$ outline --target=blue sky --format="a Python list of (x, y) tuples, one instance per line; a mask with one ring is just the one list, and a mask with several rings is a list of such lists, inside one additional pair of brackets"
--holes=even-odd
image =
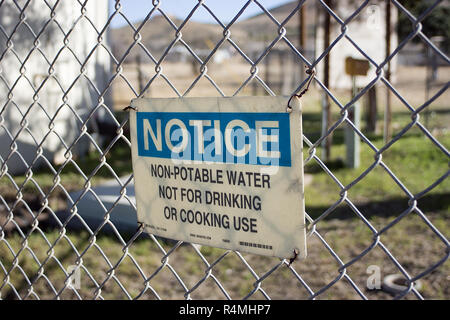
[[(206, 0), (205, 3), (216, 15), (224, 23), (229, 22), (239, 11), (248, 0)], [(146, 16), (153, 6), (151, 0), (121, 0), (122, 7), (121, 11), (126, 15), (131, 22), (136, 22), (141, 20)], [(198, 2), (197, 0), (161, 0), (161, 4), (160, 8), (166, 13), (181, 18), (186, 17), (192, 9)], [(192, 20), (205, 23), (215, 23), (213, 18), (204, 8), (199, 8), (192, 18)], [(293, 1), (291, 0), (258, 0), (262, 5), (268, 9)], [(251, 3), (240, 19), (246, 18), (262, 12), (260, 8), (256, 4)], [(121, 18), (112, 20), (112, 27), (118, 27), (123, 26), (126, 22)], [(114, 10), (115, 0), (110, 0), (110, 11)]]

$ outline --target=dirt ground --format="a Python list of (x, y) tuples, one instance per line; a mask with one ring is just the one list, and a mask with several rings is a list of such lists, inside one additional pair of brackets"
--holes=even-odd
[[(318, 233), (308, 237), (308, 255), (306, 259), (294, 262), (291, 269), (275, 258), (229, 252), (223, 257), (225, 250), (204, 246), (200, 248), (203, 258), (197, 253), (195, 248), (187, 243), (178, 247), (170, 254), (166, 265), (161, 269), (164, 254), (161, 250), (169, 251), (175, 246), (175, 242), (158, 240), (158, 244), (143, 234), (130, 245), (127, 252), (122, 247), (129, 238), (125, 236), (123, 244), (114, 235), (100, 234), (93, 245), (87, 232), (68, 231), (61, 240), (56, 241), (61, 233), (45, 226), (45, 222), (41, 223), (48, 241), (38, 232), (34, 232), (24, 244), (21, 234), (15, 232), (6, 234), (7, 245), (5, 241), (0, 241), (0, 251), (2, 267), (8, 270), (15, 261), (10, 249), (16, 252), (23, 248), (18, 260), (21, 269), (14, 269), (9, 276), (7, 284), (0, 289), (2, 298), (11, 299), (17, 298), (11, 286), (24, 298), (28, 292), (28, 281), (33, 282), (33, 290), (42, 299), (52, 299), (63, 287), (65, 277), (60, 267), (74, 265), (78, 254), (83, 253), (83, 270), (80, 275), (81, 285), (78, 292), (82, 298), (91, 299), (96, 297), (96, 287), (102, 285), (101, 298), (110, 299), (138, 298), (143, 299), (185, 299), (186, 290), (195, 289), (189, 296), (194, 299), (226, 299), (222, 289), (233, 299), (264, 299), (263, 291), (273, 299), (305, 299), (331, 285), (318, 295), (316, 299), (362, 299), (352, 286), (357, 286), (365, 297), (372, 299), (391, 299), (395, 297), (381, 289), (369, 290), (367, 284), (374, 268), (379, 270), (381, 285), (385, 276), (401, 273), (395, 263), (400, 263), (406, 272), (412, 277), (423, 272), (448, 255), (445, 245), (417, 214), (411, 213), (380, 237), (380, 242), (373, 249), (374, 238), (368, 227), (359, 218), (341, 219), (332, 219), (319, 222), (317, 229)], [(421, 279), (420, 295), (428, 299), (450, 299), (449, 277), (450, 265), (448, 261)], [(440, 212), (426, 215), (443, 234), (449, 235), (448, 213)], [(378, 230), (392, 221), (395, 217), (372, 217), (367, 221)], [(44, 268), (46, 278), (36, 278), (38, 262), (48, 261)], [(77, 299), (71, 290), (65, 288), (60, 297), (66, 299)], [(360, 257), (343, 271), (338, 270), (343, 263), (347, 263), (356, 257)], [(254, 291), (257, 277), (262, 277), (261, 290)], [(206, 263), (214, 264), (209, 277), (203, 281), (208, 272)], [(418, 299), (414, 294), (408, 293), (404, 299)], [(149, 279), (149, 287), (145, 288), (145, 279)], [(110, 269), (115, 265), (115, 272), (111, 276)], [(361, 254), (368, 248), (372, 248), (366, 255)], [(391, 260), (386, 252), (390, 252), (395, 260)], [(56, 243), (51, 251), (49, 244)], [(328, 244), (331, 251), (324, 245), (324, 241)], [(4, 273), (0, 279), (4, 281)]]

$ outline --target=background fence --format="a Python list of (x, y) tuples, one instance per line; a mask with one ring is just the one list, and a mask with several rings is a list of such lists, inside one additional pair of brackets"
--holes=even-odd
[[(108, 16), (105, 1), (0, 1), (0, 137), (0, 298), (5, 299), (63, 298), (67, 299), (254, 298), (449, 298), (448, 257), (449, 160), (448, 143), (448, 56), (422, 29), (423, 22), (440, 7), (448, 8), (448, 1), (433, 1), (418, 15), (413, 15), (399, 1), (381, 2), (359, 1), (349, 13), (330, 1), (297, 1), (281, 19), (259, 1), (245, 1), (226, 24), (212, 1), (192, 1), (192, 9), (181, 19), (173, 17), (164, 8), (165, 1), (153, 1), (141, 22), (132, 23), (127, 16), (126, 1), (114, 1)], [(130, 147), (127, 113), (120, 111), (132, 98), (142, 96), (197, 96), (202, 95), (293, 94), (302, 91), (311, 76), (313, 88), (302, 98), (305, 110), (304, 121), (305, 170), (311, 182), (306, 187), (308, 259), (288, 265), (288, 261), (161, 239), (147, 234), (136, 224), (136, 232), (124, 228), (115, 220), (119, 207), (126, 206), (135, 212), (134, 196), (130, 188), (132, 181)], [(351, 37), (353, 25), (373, 4), (388, 5), (410, 22), (409, 34), (386, 48), (388, 54), (381, 59), (371, 56), (380, 52), (367, 49)], [(329, 58), (344, 42), (370, 63), (372, 74), (351, 99), (346, 98), (347, 92), (334, 88), (325, 75)], [(407, 90), (418, 77), (411, 66), (403, 75), (390, 73), (390, 64), (414, 40), (419, 40), (440, 62), (439, 74), (424, 96)], [(379, 94), (384, 107), (393, 99), (392, 132), (383, 138), (354, 124), (351, 107), (363, 101), (373, 86), (387, 91), (389, 98)], [(327, 20), (337, 33), (321, 40), (323, 49), (313, 52), (299, 46), (301, 32), (289, 27), (310, 6), (315, 6), (315, 26)], [(259, 17), (271, 29), (252, 48), (237, 27), (246, 11), (253, 6), (260, 11)], [(360, 169), (342, 168), (339, 158), (345, 155), (344, 145), (338, 143), (344, 129), (354, 132), (362, 142)], [(205, 47), (190, 39), (195, 15), (201, 11), (215, 21), (197, 33), (200, 38), (213, 33)], [(398, 274), (404, 287), (390, 295), (379, 289), (387, 274)], [(101, 221), (94, 222), (81, 204), (87, 194), (102, 209)], [(107, 179), (115, 181), (117, 186), (108, 205), (95, 188)], [(158, 38), (146, 43), (147, 28), (157, 22), (165, 31)], [(219, 58), (232, 51), (234, 56), (219, 66)], [(289, 71), (291, 79), (276, 84), (275, 77), (283, 79)], [(318, 70), (315, 75), (303, 75), (302, 70)], [(111, 28), (116, 20), (122, 21), (122, 28)], [(251, 31), (257, 40), (260, 30)], [(427, 124), (420, 118), (427, 113)], [(282, 69), (289, 62), (290, 70)]]

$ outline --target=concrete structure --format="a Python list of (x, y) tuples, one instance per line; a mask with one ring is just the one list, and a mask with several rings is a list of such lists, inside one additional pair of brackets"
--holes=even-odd
[[(90, 57), (81, 76), (81, 66), (98, 42), (98, 34), (107, 22), (108, 16), (108, 0), (97, 0), (86, 3), (87, 15), (97, 30), (93, 26), (86, 18), (79, 19), (81, 14), (81, 6), (75, 9), (73, 1), (60, 1), (54, 11), (54, 21), (47, 23), (51, 18), (52, 10), (44, 1), (31, 1), (25, 9), (26, 21), (17, 27), (21, 19), (20, 9), (11, 1), (2, 4), (0, 12), (0, 25), (4, 28), (0, 32), (0, 91), (5, 92), (0, 97), (0, 146), (0, 155), (3, 160), (8, 156), (13, 139), (17, 136), (17, 150), (29, 166), (36, 157), (38, 145), (45, 139), (43, 145), (43, 155), (50, 161), (62, 162), (65, 149), (72, 144), (80, 133), (81, 122), (85, 120), (92, 109), (99, 104), (99, 91), (103, 91), (110, 77), (110, 58), (108, 52), (100, 46)], [(12, 174), (22, 174), (27, 167), (16, 153), (7, 160), (8, 172)], [(88, 122), (88, 130), (95, 129), (98, 122), (105, 118), (105, 111), (102, 107), (95, 115), (94, 120)], [(89, 144), (87, 139), (81, 139), (73, 149), (73, 154), (82, 154), (87, 151)], [(19, 6), (25, 6), (26, 1), (17, 1)], [(110, 105), (109, 98), (105, 97), (105, 105)], [(38, 165), (44, 161), (41, 158), (34, 164)], [(24, 125), (26, 130), (19, 132)], [(68, 40), (65, 47), (65, 36)], [(55, 1), (49, 1), (50, 6)], [(35, 37), (40, 34), (38, 41)], [(53, 131), (48, 135), (51, 127)]]
[[(77, 205), (78, 212), (91, 229), (96, 229), (104, 221), (105, 209), (109, 211), (119, 197), (121, 188), (119, 184), (116, 180), (110, 180), (102, 185), (92, 188), (92, 192), (88, 192), (82, 196)], [(136, 211), (127, 199), (122, 198), (110, 212), (110, 220), (119, 231), (124, 232), (135, 232), (138, 226)], [(130, 200), (135, 204), (134, 182), (130, 182), (126, 188), (126, 193)], [(73, 201), (78, 200), (83, 190), (69, 194)], [(75, 228), (82, 226), (77, 224), (78, 219), (74, 218), (70, 227)], [(61, 212), (58, 214), (61, 218), (65, 218), (70, 214), (67, 212)], [(126, 176), (120, 179), (123, 185), (128, 181), (129, 176)], [(68, 208), (71, 208), (72, 203), (68, 200)], [(108, 231), (108, 226), (104, 227), (103, 231)], [(99, 201), (103, 204), (103, 208)]]

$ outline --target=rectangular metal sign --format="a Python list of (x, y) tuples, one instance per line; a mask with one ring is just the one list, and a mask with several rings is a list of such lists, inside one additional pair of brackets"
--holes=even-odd
[(360, 59), (356, 59), (351, 57), (347, 57), (345, 60), (345, 70), (348, 75), (353, 76), (366, 76), (370, 68), (370, 65), (368, 60)]
[(149, 233), (167, 238), (216, 247), (284, 258), (292, 258), (295, 250), (300, 258), (306, 256), (301, 115), (299, 99), (293, 99), (291, 112), (287, 111), (287, 97), (233, 97), (229, 98), (172, 98), (166, 99), (140, 98), (132, 101), (133, 109), (130, 113), (130, 129), (138, 222), (142, 222)]

